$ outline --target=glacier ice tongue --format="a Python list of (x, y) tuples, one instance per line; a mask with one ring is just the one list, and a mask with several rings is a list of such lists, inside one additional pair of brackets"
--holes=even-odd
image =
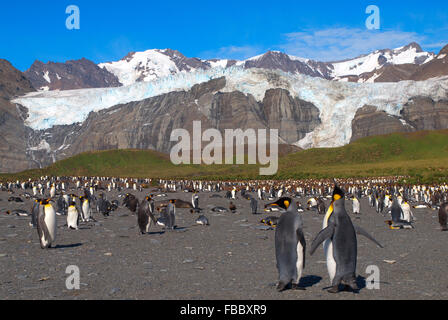
[(140, 82), (127, 86), (115, 88), (88, 89), (65, 91), (51, 91), (31, 93), (12, 101), (29, 109), (29, 116), (25, 124), (37, 130), (50, 128), (55, 125), (65, 125), (84, 121), (90, 112), (102, 110), (121, 104), (142, 100), (174, 91), (190, 90), (192, 86), (220, 77), (226, 77), (226, 87), (221, 91), (228, 92), (237, 90), (254, 96), (257, 101), (263, 101), (266, 90), (276, 88), (282, 88), (290, 91), (293, 96), (312, 103), (319, 109), (322, 122), (314, 131), (296, 144), (302, 147), (331, 147), (342, 146), (350, 142), (352, 134), (351, 123), (358, 109), (366, 105), (373, 105), (389, 114), (398, 116), (404, 104), (411, 98), (417, 96), (428, 96), (435, 100), (447, 98), (448, 86), (448, 76), (418, 82), (406, 81), (395, 83), (355, 83), (331, 81), (302, 75), (262, 69), (246, 69), (237, 66), (229, 68), (216, 68), (172, 75), (149, 82)]

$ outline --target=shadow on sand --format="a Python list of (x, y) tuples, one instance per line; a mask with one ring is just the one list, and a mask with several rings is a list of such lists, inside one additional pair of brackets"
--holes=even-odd
[(313, 286), (318, 283), (322, 280), (322, 277), (313, 275), (309, 275), (301, 278), (299, 283), (299, 287), (306, 288), (312, 287)]
[(61, 245), (57, 245), (52, 249), (61, 249), (70, 248), (74, 248), (82, 246), (82, 243), (77, 243), (75, 244)]

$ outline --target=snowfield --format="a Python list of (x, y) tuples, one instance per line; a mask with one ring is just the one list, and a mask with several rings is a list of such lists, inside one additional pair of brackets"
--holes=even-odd
[(247, 69), (236, 66), (229, 68), (216, 68), (188, 73), (179, 73), (148, 82), (138, 82), (127, 86), (115, 88), (88, 89), (65, 91), (51, 91), (31, 93), (12, 101), (29, 109), (29, 117), (26, 121), (26, 125), (36, 130), (49, 128), (55, 125), (66, 125), (84, 121), (90, 112), (106, 109), (116, 105), (139, 101), (173, 91), (189, 90), (194, 85), (225, 76), (228, 82), (223, 92), (231, 92), (237, 90), (254, 96), (258, 102), (263, 100), (266, 90), (276, 88), (283, 88), (289, 90), (293, 96), (312, 103), (320, 110), (321, 125), (296, 144), (302, 148), (342, 146), (350, 142), (352, 134), (351, 123), (358, 109), (366, 105), (372, 105), (392, 115), (399, 115), (403, 105), (415, 96), (423, 96), (438, 100), (447, 98), (448, 86), (448, 76), (418, 82), (406, 81), (395, 83), (364, 83), (364, 84), (330, 81), (319, 78), (262, 69)]

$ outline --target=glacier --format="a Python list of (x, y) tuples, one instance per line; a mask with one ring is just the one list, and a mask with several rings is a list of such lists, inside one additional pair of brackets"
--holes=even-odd
[(174, 91), (190, 90), (192, 86), (225, 76), (228, 82), (222, 92), (240, 91), (246, 94), (251, 94), (258, 101), (262, 101), (267, 89), (282, 88), (290, 91), (291, 95), (314, 104), (320, 111), (321, 125), (295, 144), (303, 148), (342, 146), (349, 143), (352, 135), (351, 123), (358, 109), (366, 105), (373, 105), (389, 114), (398, 116), (404, 104), (416, 96), (430, 97), (435, 100), (446, 99), (448, 90), (448, 76), (422, 81), (404, 81), (396, 83), (355, 83), (331, 81), (299, 74), (286, 73), (279, 70), (245, 69), (239, 65), (228, 68), (215, 68), (171, 75), (148, 82), (138, 82), (127, 86), (115, 88), (85, 89), (65, 91), (54, 91), (36, 92), (14, 99), (13, 102), (28, 108), (29, 115), (24, 124), (35, 130), (47, 129), (57, 125), (66, 125), (83, 122), (90, 112), (94, 112), (130, 102), (142, 100)]

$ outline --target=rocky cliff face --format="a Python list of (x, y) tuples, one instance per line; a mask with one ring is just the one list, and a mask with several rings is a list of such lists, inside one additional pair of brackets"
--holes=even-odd
[(379, 111), (376, 106), (365, 106), (358, 110), (352, 122), (352, 134), (351, 143), (361, 138), (378, 135), (383, 135), (398, 132), (410, 132), (415, 131), (415, 128), (407, 124), (398, 117), (392, 116), (383, 111)]
[(405, 104), (400, 113), (400, 117), (392, 116), (382, 111), (378, 111), (376, 107), (372, 106), (365, 106), (357, 111), (356, 115), (352, 122), (352, 130), (353, 134), (350, 142), (352, 142), (364, 137), (387, 134), (397, 132), (409, 132), (425, 130), (439, 130), (448, 128), (448, 100), (435, 101), (427, 97), (415, 97)]
[(10, 103), (10, 99), (16, 96), (22, 95), (26, 93), (34, 91), (34, 88), (21, 72), (13, 67), (8, 61), (0, 59), (0, 172), (11, 172), (25, 170), (32, 166), (26, 154), (26, 143), (28, 135), (32, 130), (25, 126), (23, 120), (26, 116), (27, 110)]
[(84, 59), (78, 60), (68, 61), (64, 63), (56, 63), (50, 62), (45, 64), (37, 60), (25, 73), (25, 76), (29, 79), (35, 88), (42, 90), (68, 90), (86, 88), (93, 88), (116, 87), (121, 86), (121, 84), (116, 76), (106, 70), (99, 67), (91, 61), (83, 58)]
[(321, 122), (319, 118), (319, 110), (312, 104), (297, 98), (293, 98), (287, 90), (279, 89), (271, 89), (266, 92), (263, 102), (263, 111), (268, 127), (279, 129), (279, 134), (287, 144), (292, 144), (304, 138), (306, 134), (313, 131)]
[(424, 97), (415, 97), (406, 104), (404, 106), (401, 115), (404, 119), (418, 131), (423, 130), (439, 130), (448, 128), (448, 100), (435, 101), (430, 98)]
[(187, 129), (192, 136), (193, 121), (201, 121), (203, 131), (210, 128), (216, 128), (224, 135), (224, 129), (279, 129), (280, 138), (283, 143), (293, 143), (315, 128), (320, 122), (318, 109), (311, 104), (291, 97), (288, 91), (282, 89), (268, 90), (264, 101), (259, 103), (250, 95), (246, 95), (241, 92), (219, 92), (226, 84), (225, 77), (195, 86), (188, 92), (174, 92), (137, 102), (133, 102), (97, 112), (92, 112), (84, 123), (67, 126), (57, 126), (50, 129), (34, 132), (31, 142), (30, 157), (40, 160), (39, 166), (49, 165), (55, 160), (59, 160), (85, 151), (134, 148), (141, 149), (151, 149), (168, 153), (177, 142), (169, 142), (171, 131), (181, 128)]

